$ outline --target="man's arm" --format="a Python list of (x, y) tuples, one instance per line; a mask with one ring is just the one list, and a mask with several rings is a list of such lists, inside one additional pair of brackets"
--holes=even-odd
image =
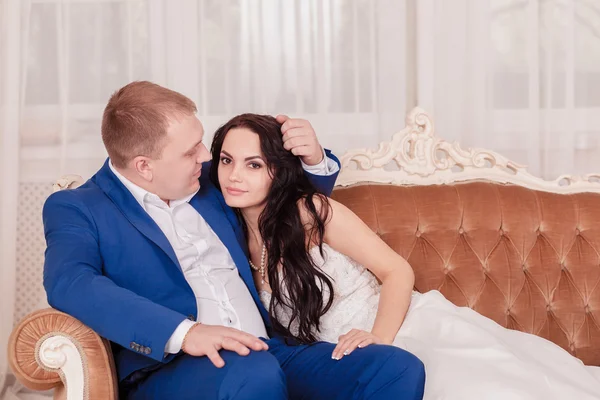
[(179, 324), (186, 319), (184, 315), (162, 306), (119, 286), (102, 274), (102, 261), (99, 249), (97, 229), (85, 205), (77, 201), (76, 197), (66, 191), (54, 193), (46, 202), (43, 211), (44, 228), (47, 245), (44, 268), (44, 285), (50, 305), (78, 319), (102, 336), (120, 345), (161, 362), (167, 362), (172, 356), (164, 358), (165, 345)]
[[(255, 351), (267, 350), (268, 346), (254, 336), (229, 327), (194, 324), (189, 327), (184, 315), (151, 301), (117, 285), (102, 274), (102, 262), (99, 250), (97, 230), (92, 218), (84, 204), (79, 203), (66, 191), (56, 193), (49, 198), (44, 206), (43, 217), (47, 247), (44, 268), (44, 285), (50, 305), (78, 319), (102, 336), (120, 345), (161, 362), (168, 362), (175, 356), (168, 351), (178, 352), (178, 348), (193, 356), (208, 356), (218, 368), (225, 364), (218, 354), (219, 349), (234, 351), (241, 355), (247, 355), (251, 349)], [(182, 334), (181, 343), (177, 343), (177, 334)]]
[(309, 121), (302, 119), (298, 119), (290, 118), (285, 115), (278, 115), (276, 118), (278, 122), (282, 124), (281, 129), (284, 148), (288, 150), (300, 158), (304, 169), (311, 183), (322, 193), (329, 196), (333, 190), (340, 168), (340, 161), (328, 150), (324, 151), (318, 140), (315, 132)]
[(310, 166), (304, 163), (303, 166), (305, 173), (308, 178), (318, 191), (327, 196), (330, 196), (333, 190), (338, 175), (340, 170), (340, 163), (337, 157), (329, 150), (325, 149), (325, 157), (321, 163), (316, 166)]

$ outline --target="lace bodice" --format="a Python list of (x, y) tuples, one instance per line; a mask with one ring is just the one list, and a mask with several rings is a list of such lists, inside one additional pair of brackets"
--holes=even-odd
[[(337, 342), (338, 337), (353, 328), (370, 330), (373, 325), (378, 307), (380, 287), (374, 275), (363, 266), (324, 243), (322, 257), (318, 247), (314, 247), (310, 250), (310, 254), (316, 265), (326, 274), (330, 277), (334, 290), (334, 300), (331, 308), (321, 319), (321, 331), (316, 335), (319, 340)], [(284, 306), (274, 312), (278, 320), (286, 327), (289, 322), (291, 313), (289, 309)], [(267, 291), (260, 291), (260, 298), (265, 307), (269, 307), (271, 296)], [(295, 327), (293, 323), (291, 329), (295, 334)]]

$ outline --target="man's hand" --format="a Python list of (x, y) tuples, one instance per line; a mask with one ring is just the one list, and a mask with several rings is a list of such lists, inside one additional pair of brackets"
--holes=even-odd
[(315, 165), (319, 163), (323, 160), (323, 150), (316, 136), (314, 129), (308, 121), (301, 119), (294, 119), (284, 115), (277, 115), (276, 120), (282, 124), (281, 130), (283, 135), (284, 148), (290, 151), (295, 155), (300, 157), (303, 162), (308, 165)]
[(268, 347), (266, 343), (254, 336), (236, 329), (221, 326), (198, 324), (192, 327), (188, 332), (184, 340), (182, 350), (186, 353), (193, 356), (207, 356), (217, 368), (221, 368), (226, 364), (219, 354), (219, 350), (223, 349), (237, 352), (240, 356), (245, 356), (249, 354), (250, 350), (259, 351), (267, 350)]

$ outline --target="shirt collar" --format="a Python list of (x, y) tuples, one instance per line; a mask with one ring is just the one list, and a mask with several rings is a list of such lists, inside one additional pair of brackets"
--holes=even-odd
[(132, 182), (121, 174), (113, 165), (111, 160), (109, 160), (109, 166), (111, 170), (121, 182), (130, 192), (143, 209), (147, 212), (146, 204), (152, 204), (162, 208), (174, 208), (182, 204), (190, 201), (193, 196), (197, 193), (197, 191), (180, 199), (170, 201), (168, 205), (155, 194), (144, 189)]

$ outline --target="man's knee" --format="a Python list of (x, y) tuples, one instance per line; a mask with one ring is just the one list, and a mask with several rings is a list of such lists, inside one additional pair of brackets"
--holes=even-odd
[(413, 354), (401, 349), (396, 349), (383, 367), (389, 374), (391, 382), (395, 382), (390, 386), (399, 388), (397, 390), (407, 394), (411, 394), (416, 398), (420, 399), (423, 395), (426, 374), (423, 362)]
[(238, 358), (231, 372), (244, 374), (250, 380), (258, 380), (264, 382), (273, 382), (285, 377), (280, 365), (276, 358), (266, 351), (260, 351), (258, 352), (252, 352), (247, 356), (243, 356)]
[(392, 371), (401, 372), (403, 377), (409, 378), (417, 382), (424, 382), (425, 378), (425, 368), (423, 362), (413, 354), (398, 348), (387, 362), (385, 368), (389, 368)]
[(281, 368), (279, 363), (275, 357), (268, 352), (262, 351), (260, 352), (251, 352), (250, 355), (243, 357), (238, 357), (221, 386), (221, 398), (244, 399), (287, 399), (287, 388), (285, 375)]
[(365, 398), (374, 399), (400, 398), (409, 399), (421, 399), (424, 390), (425, 374), (424, 364), (414, 355), (402, 349), (391, 346), (379, 346), (374, 350), (373, 355), (377, 361), (373, 363), (372, 367), (377, 367), (377, 373), (370, 375), (365, 387), (363, 389)]

